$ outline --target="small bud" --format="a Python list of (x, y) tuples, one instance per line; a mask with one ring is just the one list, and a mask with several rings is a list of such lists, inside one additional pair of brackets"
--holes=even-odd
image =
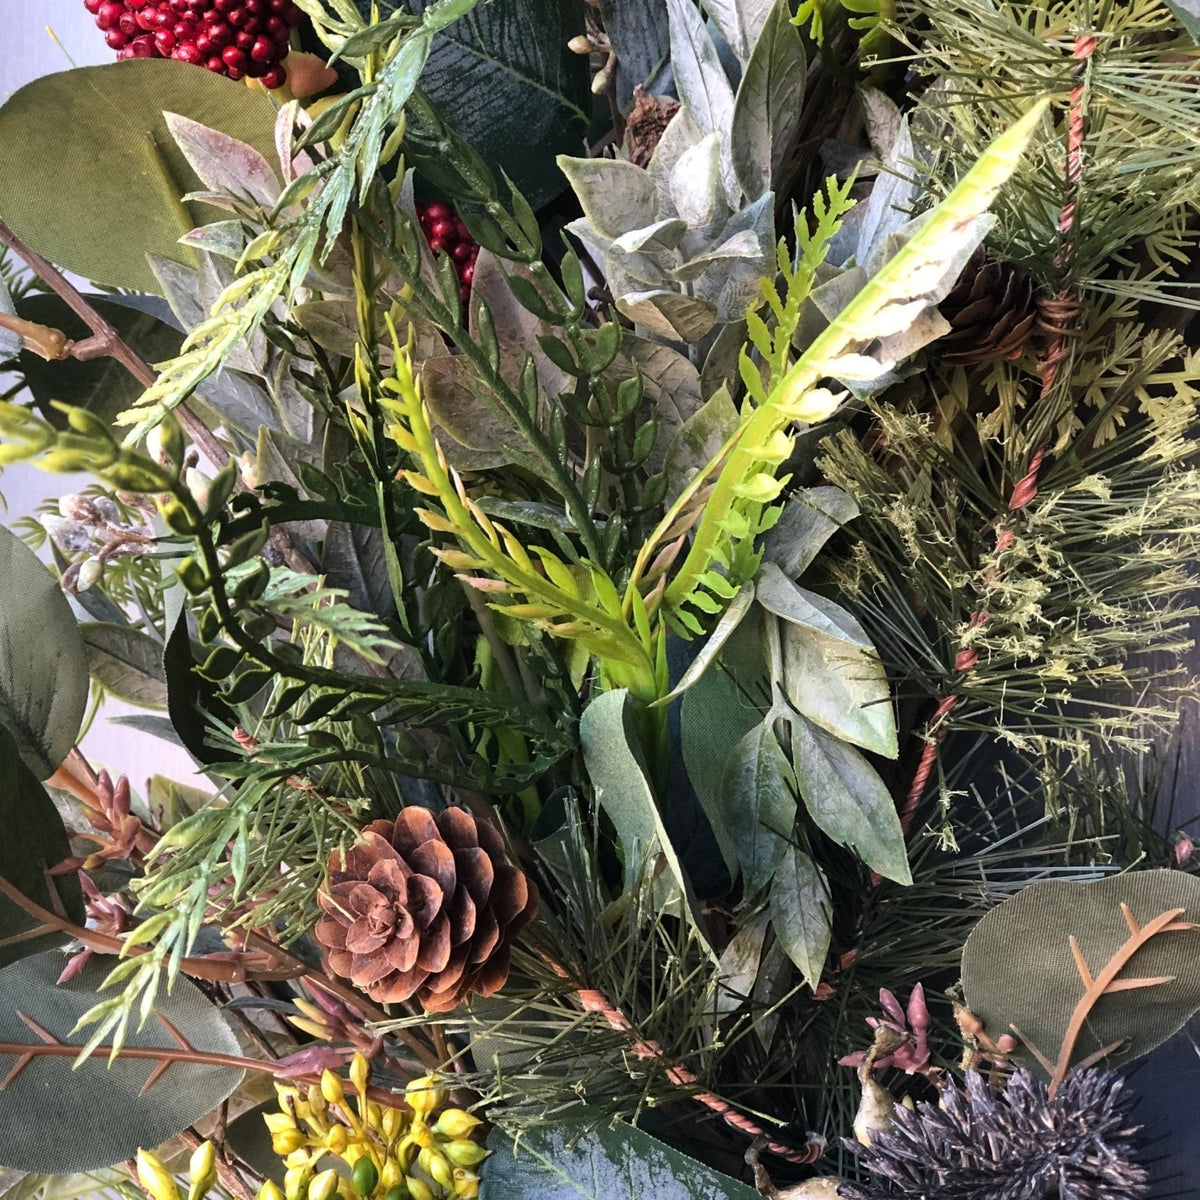
[(322, 1073), (320, 1085), (321, 1091), (327, 1102), (331, 1104), (341, 1103), (344, 1098), (344, 1090), (342, 1080), (327, 1067)]
[(269, 1179), (264, 1181), (256, 1195), (255, 1200), (285, 1200), (279, 1188), (275, 1182)]
[(361, 1095), (365, 1095), (370, 1072), (369, 1062), (361, 1053), (355, 1052), (349, 1070), (349, 1076), (357, 1092)]
[(193, 467), (188, 467), (184, 473), (184, 483), (201, 509), (207, 508), (210, 492), (211, 478), (207, 475)]
[(445, 1103), (445, 1093), (437, 1084), (436, 1079), (431, 1075), (426, 1075), (410, 1082), (406, 1088), (406, 1100), (415, 1113), (421, 1116), (435, 1112)]
[(147, 434), (146, 448), (151, 457), (161, 466), (169, 466), (182, 462), (185, 450), (185, 443), (181, 427), (175, 418), (169, 416)]
[(570, 51), (576, 54), (591, 54), (594, 48), (593, 44), (589, 38), (585, 35), (578, 35), (571, 38), (567, 44)]
[(395, 1140), (405, 1127), (407, 1114), (402, 1110), (394, 1108), (388, 1108), (383, 1114), (381, 1126), (384, 1137), (390, 1142)]
[(444, 1155), (435, 1149), (427, 1148), (420, 1151), (417, 1161), (421, 1169), (440, 1185), (445, 1188), (453, 1187), (453, 1167)]
[(103, 566), (97, 558), (89, 557), (80, 564), (75, 583), (75, 592), (81, 592), (86, 591), (96, 584), (101, 578), (103, 574)]
[(453, 1189), (459, 1200), (477, 1200), (479, 1192), (479, 1176), (474, 1172), (463, 1167), (459, 1167), (454, 1170), (453, 1175), (454, 1182)]
[(428, 1183), (418, 1177), (410, 1175), (405, 1179), (412, 1200), (436, 1200), (435, 1193)]
[(348, 1135), (345, 1126), (338, 1124), (331, 1127), (326, 1138), (326, 1145), (334, 1154), (341, 1155), (345, 1152), (348, 1142)]
[(144, 1190), (155, 1200), (179, 1200), (179, 1192), (173, 1177), (163, 1164), (153, 1153), (139, 1149), (136, 1158), (136, 1162), (138, 1178)]
[(305, 1194), (312, 1175), (311, 1167), (307, 1165), (289, 1168), (284, 1174), (284, 1194), (287, 1200), (300, 1200)]
[(300, 1149), (307, 1144), (304, 1135), (298, 1130), (293, 1128), (272, 1136), (272, 1147), (275, 1153), (280, 1156), (286, 1156)]
[(273, 1136), (297, 1129), (295, 1120), (288, 1111), (267, 1113), (263, 1117), (264, 1122)]
[(591, 85), (591, 90), (594, 95), (602, 95), (606, 93), (608, 89), (610, 81), (610, 76), (607, 70), (602, 68), (593, 77)]
[(488, 1151), (477, 1143), (467, 1138), (460, 1138), (444, 1144), (441, 1148), (446, 1157), (456, 1165), (469, 1167), (477, 1164), (487, 1157)]
[(859, 1108), (853, 1123), (853, 1130), (856, 1138), (862, 1145), (869, 1145), (873, 1134), (888, 1130), (892, 1125), (896, 1105), (892, 1097), (874, 1078), (864, 1074), (861, 1078), (863, 1089)]
[(189, 1163), (189, 1178), (190, 1182), (188, 1200), (197, 1200), (205, 1195), (216, 1180), (216, 1152), (212, 1142), (204, 1141), (192, 1154)]
[(339, 1177), (335, 1169), (330, 1168), (317, 1174), (313, 1179), (308, 1188), (308, 1200), (329, 1200), (338, 1187)]
[(482, 1123), (481, 1119), (461, 1109), (455, 1108), (449, 1108), (442, 1112), (433, 1128), (435, 1134), (450, 1139), (457, 1139), (462, 1138)]
[(996, 1042), (996, 1048), (1002, 1055), (1010, 1055), (1016, 1051), (1018, 1047), (1017, 1039), (1012, 1034), (1004, 1034), (999, 1037)]
[(1185, 834), (1179, 833), (1174, 848), (1174, 858), (1177, 867), (1182, 867), (1190, 860), (1194, 853), (1195, 847), (1193, 840)]

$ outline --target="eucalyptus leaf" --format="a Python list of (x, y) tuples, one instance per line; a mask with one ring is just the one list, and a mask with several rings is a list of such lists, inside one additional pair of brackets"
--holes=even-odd
[(752, 58), (752, 53), (763, 37), (772, 14), (779, 11), (778, 7), (773, 8), (773, 0), (708, 0), (705, 6), (707, 12), (728, 45), (744, 68)]
[(777, 523), (764, 537), (764, 561), (772, 563), (789, 579), (796, 579), (807, 569), (829, 538), (843, 525), (859, 515), (859, 506), (850, 494), (840, 488), (832, 486), (821, 486), (809, 489), (797, 489), (789, 498)]
[(757, 1191), (684, 1155), (626, 1122), (597, 1126), (585, 1119), (545, 1122), (523, 1132), (518, 1142), (498, 1126), (491, 1131), (486, 1144), (491, 1153), (479, 1167), (482, 1200), (503, 1196), (508, 1200), (657, 1200), (757, 1200)]
[(42, 780), (52, 775), (75, 744), (86, 711), (89, 683), (87, 659), (83, 639), (68, 602), (50, 571), (17, 536), (0, 526), (0, 725), (11, 733), (23, 762)]
[[(155, 1147), (209, 1113), (242, 1082), (244, 1071), (226, 1066), (177, 1062), (142, 1095), (142, 1090), (158, 1064), (155, 1060), (119, 1058), (110, 1065), (102, 1050), (77, 1065), (73, 1056), (36, 1056), (0, 1093), (0, 1162), (26, 1171), (59, 1174), (91, 1170), (127, 1160), (141, 1147)], [(63, 1044), (83, 1045), (72, 1033), (79, 1019), (96, 1002), (96, 994), (112, 964), (93, 959), (69, 983), (55, 985), (66, 960), (52, 950), (10, 965), (0, 971), (0, 1042), (37, 1046), (43, 1043), (20, 1017), (25, 1013)], [(236, 1038), (216, 1009), (190, 981), (178, 978), (170, 992), (159, 993), (154, 1009), (196, 1050), (234, 1056), (241, 1054)], [(142, 1028), (131, 1022), (125, 1043), (131, 1047), (159, 1047), (178, 1051), (179, 1044), (162, 1022), (151, 1017)], [(47, 1136), (52, 1131), (69, 1131), (69, 1136)]]
[(797, 845), (790, 845), (784, 855), (772, 882), (769, 907), (776, 936), (810, 988), (816, 989), (820, 981), (832, 934), (832, 913), (828, 885), (823, 873), (806, 850)]
[(793, 790), (795, 782), (791, 766), (774, 733), (774, 719), (770, 717), (744, 735), (735, 748), (721, 780), (722, 804), (725, 825), (734, 840), (746, 895), (755, 895), (768, 884), (782, 859), (793, 831), (797, 807)]
[(715, 458), (721, 448), (737, 428), (739, 419), (737, 409), (723, 385), (681, 425), (668, 444), (664, 457), (663, 468), (668, 478), (667, 500), (672, 500), (678, 496), (699, 471)]
[[(735, 98), (730, 147), (739, 183), (747, 196), (756, 197), (774, 188), (780, 182), (780, 174), (801, 112), (807, 79), (807, 61), (801, 33), (791, 22), (789, 0), (776, 0), (755, 43)], [(721, 0), (724, 4), (749, 18), (756, 16), (747, 0)], [(763, 0), (759, 6), (765, 10), (770, 0)]]
[(166, 709), (168, 699), (166, 681), (162, 665), (162, 646), (158, 641), (131, 627), (99, 622), (82, 625), (91, 677), (111, 696), (143, 708)]
[(734, 102), (734, 94), (697, 6), (689, 0), (666, 0), (670, 21), (671, 64), (680, 105), (685, 106), (703, 134), (718, 133), (727, 136), (731, 127)]
[[(993, 1039), (1014, 1027), (1052, 1061), (1058, 1057), (1070, 1019), (1086, 989), (1069, 943), (1072, 936), (1094, 979), (1132, 935), (1120, 906), (1126, 904), (1133, 919), (1142, 926), (1169, 910), (1183, 909), (1182, 922), (1200, 923), (1200, 878), (1175, 870), (1134, 870), (1086, 884), (1051, 880), (1033, 884), (984, 915), (968, 938), (961, 958), (965, 1001)], [(1200, 929), (1158, 933), (1134, 953), (1116, 980), (1165, 977), (1165, 982), (1102, 995), (1090, 1011), (1073, 1056), (1073, 1063), (1117, 1042), (1119, 1046), (1104, 1057), (1105, 1064), (1115, 1066), (1143, 1056), (1183, 1027), (1200, 1006)], [(1016, 1054), (1032, 1070), (1039, 1066), (1023, 1045)]]
[[(153, 292), (159, 287), (145, 259), (148, 252), (185, 262), (191, 252), (178, 245), (176, 240), (213, 213), (202, 205), (192, 210), (180, 199), (200, 183), (168, 129), (162, 110), (167, 97), (172, 111), (246, 142), (268, 159), (274, 152), (274, 107), (266, 95), (211, 72), (169, 59), (137, 59), (126, 62), (70, 70), (38, 78), (13, 94), (0, 109), (0, 143), (6, 147), (6, 169), (0, 176), (0, 211), (16, 234), (58, 265), (100, 283)], [(112, 233), (115, 214), (119, 214), (119, 236)]]
[(627, 292), (617, 300), (617, 308), (627, 317), (650, 332), (666, 339), (691, 343), (698, 341), (711, 331), (718, 319), (718, 307), (709, 301), (663, 289)]
[(877, 873), (905, 885), (912, 884), (905, 840), (894, 801), (879, 775), (859, 750), (828, 734), (799, 714), (786, 715), (791, 731), (792, 766), (808, 812), (818, 827), (837, 843), (854, 848), (865, 863)]
[[(41, 907), (53, 911), (58, 907), (50, 893), (47, 872), (72, 854), (64, 823), (48, 793), (20, 758), (10, 735), (0, 726), (0, 864), (0, 876)], [(25, 941), (6, 941), (37, 927), (41, 923), (6, 896), (0, 896), (0, 967), (67, 941), (66, 935), (51, 932)], [(86, 917), (80, 885), (74, 871), (53, 878), (55, 890), (69, 918), (82, 926)]]
[(763, 562), (756, 580), (756, 595), (760, 604), (781, 620), (782, 664), (782, 687), (792, 705), (816, 724), (838, 737), (889, 758), (896, 756), (898, 748), (895, 722), (885, 669), (859, 622), (842, 607), (789, 581), (773, 562)]

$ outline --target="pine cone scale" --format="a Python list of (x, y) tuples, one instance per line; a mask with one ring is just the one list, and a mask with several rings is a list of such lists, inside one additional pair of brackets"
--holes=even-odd
[(428, 1011), (449, 1011), (472, 993), (492, 994), (502, 986), (508, 973), (512, 938), (536, 914), (537, 892), (521, 871), (507, 861), (504, 841), (498, 831), (460, 808), (449, 808), (435, 817), (428, 809), (408, 807), (392, 822), (374, 821), (347, 852), (330, 860), (330, 882), (317, 899), (323, 914), (313, 929), (331, 971), (353, 982), (379, 1003), (396, 1003), (416, 996)]
[(975, 365), (998, 359), (1014, 359), (1023, 353), (1035, 328), (1037, 314), (1034, 282), (1018, 264), (989, 259), (985, 251), (979, 247), (971, 256), (951, 290), (938, 308), (952, 328), (931, 347), (931, 351), (946, 365)]

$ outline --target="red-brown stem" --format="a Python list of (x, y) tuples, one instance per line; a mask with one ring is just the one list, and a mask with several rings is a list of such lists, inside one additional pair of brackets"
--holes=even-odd
[[(117, 331), (52, 263), (30, 247), (0, 219), (0, 241), (16, 253), (42, 281), (46, 283), (92, 331), (92, 336), (71, 349), (76, 358), (109, 357), (120, 364), (144, 387), (149, 388), (158, 380), (157, 373), (129, 345)], [(223, 467), (229, 460), (229, 454), (207, 427), (182, 403), (175, 412), (186, 433), (215, 467)]]

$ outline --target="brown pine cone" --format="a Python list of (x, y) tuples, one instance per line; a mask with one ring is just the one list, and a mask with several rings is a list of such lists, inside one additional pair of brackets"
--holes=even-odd
[(314, 934), (326, 951), (328, 970), (354, 984), (379, 1004), (398, 1003), (416, 995), (427, 1012), (451, 1011), (471, 993), (489, 996), (502, 987), (508, 976), (510, 947), (516, 933), (537, 914), (537, 895), (533, 883), (507, 859), (504, 843), (496, 829), (459, 808), (448, 808), (435, 817), (429, 810), (415, 806), (404, 809), (394, 821), (373, 821), (344, 856), (335, 852), (329, 863), (329, 883), (317, 898), (323, 913)]
[(975, 365), (999, 358), (1014, 359), (1022, 354), (1034, 330), (1037, 315), (1033, 281), (1026, 271), (1015, 263), (992, 260), (980, 246), (971, 256), (952, 289), (938, 307), (952, 329), (929, 348), (946, 365)]
[(680, 107), (679, 103), (670, 97), (659, 97), (646, 92), (639, 84), (634, 90), (634, 107), (627, 119), (624, 137), (625, 148), (630, 161), (639, 167), (647, 167), (666, 128)]

